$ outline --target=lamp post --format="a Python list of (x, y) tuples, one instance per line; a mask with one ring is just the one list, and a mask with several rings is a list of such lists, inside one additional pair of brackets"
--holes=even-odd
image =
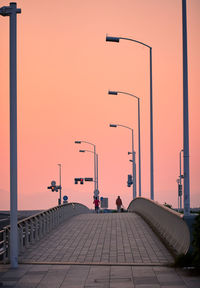
[(188, 75), (187, 54), (187, 21), (186, 4), (186, 0), (182, 0), (182, 22), (183, 44), (183, 136), (184, 164), (184, 215), (186, 216), (190, 215), (190, 179), (189, 160), (189, 125), (188, 104)]
[(97, 153), (91, 150), (80, 150), (78, 151), (82, 153), (89, 152), (94, 154), (94, 158), (96, 158), (95, 162), (96, 164), (96, 188), (94, 192), (94, 197), (96, 192), (97, 194), (98, 192), (98, 182), (99, 184), (98, 177), (98, 154), (95, 154)]
[(59, 168), (59, 174), (60, 186), (59, 184), (60, 196), (59, 194), (60, 197), (58, 201), (58, 205), (61, 205), (61, 188), (62, 190), (61, 183), (61, 164), (58, 164)]
[[(133, 129), (127, 126), (119, 124), (110, 124), (110, 128), (111, 127), (115, 128), (119, 126), (120, 127), (126, 128), (130, 130), (131, 130), (132, 136), (132, 153), (131, 151), (132, 157), (132, 167), (133, 183), (133, 199), (137, 198), (136, 197), (136, 169), (135, 157), (134, 144), (134, 134)], [(127, 153), (130, 154), (130, 153), (131, 152)]]
[(97, 184), (97, 170), (96, 165), (97, 167), (96, 160), (96, 155), (95, 157), (96, 153), (96, 145), (90, 142), (84, 141), (80, 140), (82, 141), (75, 141), (75, 144), (88, 143), (86, 144), (92, 145), (94, 150), (93, 149), (94, 155), (94, 192), (98, 189)]
[(117, 43), (121, 40), (126, 40), (130, 41), (135, 42), (149, 48), (150, 54), (150, 159), (151, 157), (150, 164), (151, 183), (151, 194), (150, 196), (153, 201), (154, 199), (154, 171), (153, 152), (153, 103), (152, 78), (152, 47), (144, 43), (133, 39), (122, 37), (118, 37), (106, 36), (106, 41), (111, 42), (117, 42)]
[(139, 159), (139, 197), (141, 197), (141, 150), (140, 133), (140, 98), (136, 96), (133, 94), (125, 92), (119, 91), (108, 91), (108, 94), (113, 95), (118, 95), (118, 93), (128, 95), (137, 99), (138, 101), (138, 147), (139, 151), (138, 155)]
[(17, 59), (16, 55), (17, 43), (17, 13), (21, 13), (21, 9), (17, 8), (16, 3), (10, 3), (10, 6), (4, 6), (0, 8), (0, 15), (5, 16), (10, 16), (10, 259), (12, 268), (18, 268), (18, 239), (17, 216)]

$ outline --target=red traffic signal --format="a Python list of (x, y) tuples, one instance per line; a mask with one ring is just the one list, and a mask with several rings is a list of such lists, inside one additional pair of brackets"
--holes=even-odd
[(75, 184), (79, 184), (78, 183), (80, 180), (80, 184), (84, 184), (84, 179), (82, 178), (74, 178)]

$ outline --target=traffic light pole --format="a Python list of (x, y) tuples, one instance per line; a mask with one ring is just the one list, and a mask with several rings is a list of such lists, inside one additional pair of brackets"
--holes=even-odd
[(98, 184), (97, 182), (98, 176), (97, 176), (98, 174), (98, 155), (96, 160), (96, 145), (94, 145), (94, 191), (99, 189), (98, 188), (98, 186), (97, 188)]
[(58, 164), (59, 168), (59, 175), (60, 181), (59, 190), (60, 192), (58, 201), (58, 205), (61, 205), (62, 201), (61, 200), (61, 189), (62, 191), (61, 182), (61, 164)]
[[(182, 172), (181, 157), (181, 152), (184, 152), (183, 149), (182, 149), (179, 154), (179, 156), (180, 160), (179, 158), (180, 164), (180, 170), (179, 183), (181, 186), (182, 188), (182, 179), (183, 175), (182, 177)], [(182, 209), (182, 191), (181, 189), (181, 194), (179, 195), (180, 199), (180, 209)]]
[(17, 43), (17, 19), (16, 14), (21, 13), (21, 9), (18, 9), (16, 3), (10, 3), (10, 6), (5, 6), (0, 9), (0, 15), (5, 16), (10, 16), (10, 259), (12, 268), (18, 268), (18, 238), (17, 215), (17, 59), (16, 55)]
[(96, 188), (98, 191), (99, 188), (99, 186), (98, 183), (99, 185), (98, 180), (98, 154), (94, 154), (96, 155)]
[(137, 198), (136, 197), (136, 167), (135, 158), (134, 143), (134, 132), (132, 128), (132, 168), (133, 172), (132, 170), (133, 176), (133, 199)]

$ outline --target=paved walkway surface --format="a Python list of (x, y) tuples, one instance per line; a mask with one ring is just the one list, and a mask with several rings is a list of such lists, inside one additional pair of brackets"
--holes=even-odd
[(8, 288), (200, 288), (200, 277), (188, 275), (186, 272), (167, 267), (155, 266), (112, 266), (76, 265), (34, 265), (22, 264), (16, 269), (10, 269), (6, 266), (0, 266), (0, 287)]
[(114, 213), (110, 214), (85, 214), (73, 217), (57, 228), (43, 239), (26, 250), (20, 259), (21, 263), (25, 263), (42, 262), (47, 264), (51, 264), (61, 262), (67, 264), (79, 264), (83, 263), (88, 264), (95, 263), (108, 264), (120, 264), (124, 265), (129, 264), (155, 264), (159, 265), (173, 262), (173, 258), (169, 252), (142, 218), (136, 214), (132, 213)]
[(143, 220), (135, 214), (121, 213), (123, 214), (86, 214), (74, 217), (56, 229), (48, 236), (28, 249), (21, 258), (21, 262), (31, 263), (29, 264), (20, 264), (17, 269), (11, 269), (8, 265), (0, 266), (0, 287), (7, 288), (200, 288), (200, 277), (195, 277), (187, 274), (182, 270), (176, 270), (163, 265), (173, 261), (173, 258), (157, 237)]

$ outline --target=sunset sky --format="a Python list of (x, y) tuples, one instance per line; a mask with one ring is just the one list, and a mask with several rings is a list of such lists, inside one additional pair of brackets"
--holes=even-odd
[[(57, 205), (58, 194), (46, 189), (52, 180), (59, 182), (59, 170), (58, 163), (62, 163), (62, 180), (63, 194), (68, 196), (70, 202), (79, 202), (93, 208), (93, 183), (89, 182), (82, 185), (74, 185), (74, 177), (93, 177), (93, 153), (78, 153), (79, 149), (92, 149), (88, 144), (75, 145), (74, 140), (84, 140), (95, 144), (99, 158), (99, 184), (100, 196), (109, 198), (109, 208), (114, 208), (117, 195), (121, 196), (125, 208), (132, 199), (132, 188), (127, 188), (127, 175), (131, 173), (132, 166), (128, 153), (131, 149), (131, 134), (129, 130), (121, 128), (109, 128), (110, 122), (132, 127), (134, 132), (137, 172), (137, 194), (138, 190), (138, 128), (137, 99), (124, 95), (115, 96), (106, 94), (108, 90), (118, 90), (132, 93), (141, 98), (141, 142), (142, 196), (150, 198), (150, 134), (149, 81), (149, 49), (133, 42), (120, 40), (120, 44), (105, 42), (106, 35), (132, 38), (152, 46), (153, 60), (154, 160), (154, 199), (160, 203), (168, 202), (177, 208), (177, 180), (179, 173), (179, 153), (183, 146), (182, 31), (182, 0), (47, 0), (16, 1), (22, 13), (17, 15), (18, 65), (18, 208), (26, 210), (31, 209), (45, 209)], [(200, 112), (199, 79), (200, 71), (200, 0), (187, 0), (189, 105), (190, 161), (190, 187), (191, 207), (200, 206), (199, 168), (200, 158)], [(0, 146), (0, 210), (8, 210), (10, 206), (9, 169), (9, 17), (0, 17), (0, 133), (1, 137)], [(2, 0), (0, 6), (9, 5), (9, 1)]]

